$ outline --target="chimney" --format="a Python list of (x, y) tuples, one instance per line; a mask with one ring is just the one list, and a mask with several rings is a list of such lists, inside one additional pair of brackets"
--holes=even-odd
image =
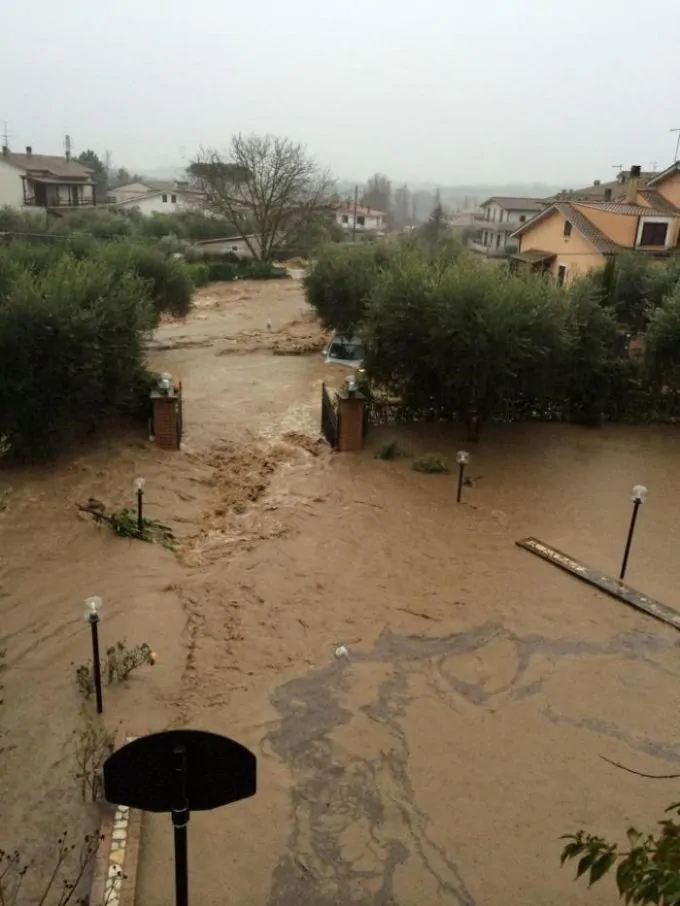
[(27, 156), (31, 156), (32, 152), (32, 147), (30, 146), (26, 146), (26, 154)]
[(601, 181), (598, 179), (596, 179), (593, 184), (596, 188), (597, 187), (601, 185)]
[(631, 204), (635, 204), (640, 181), (641, 169), (640, 165), (633, 165), (630, 169), (629, 179), (626, 185), (626, 203)]

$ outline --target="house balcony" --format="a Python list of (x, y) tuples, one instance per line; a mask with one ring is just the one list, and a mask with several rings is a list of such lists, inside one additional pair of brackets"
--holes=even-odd
[(72, 183), (46, 177), (42, 178), (25, 179), (23, 190), (23, 205), (30, 208), (35, 207), (50, 210), (68, 210), (83, 207), (93, 207), (96, 203), (93, 184), (84, 182)]

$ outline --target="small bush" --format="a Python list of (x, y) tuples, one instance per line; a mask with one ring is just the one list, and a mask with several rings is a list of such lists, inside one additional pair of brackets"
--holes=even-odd
[[(125, 681), (134, 670), (143, 665), (149, 665), (153, 666), (156, 662), (156, 655), (146, 643), (129, 648), (123, 638), (114, 645), (106, 649), (106, 657), (103, 665), (102, 674), (107, 684)], [(95, 691), (92, 660), (76, 668), (76, 684), (81, 694), (87, 699), (93, 695)]]
[(381, 447), (376, 454), (376, 458), (386, 461), (391, 461), (396, 459), (403, 455), (402, 451), (397, 441), (393, 440), (393, 441), (388, 442)]
[(210, 281), (210, 267), (205, 263), (197, 261), (187, 265), (187, 270), (193, 285), (196, 289), (205, 285)]
[(425, 454), (415, 459), (412, 464), (412, 469), (421, 473), (434, 474), (442, 474), (450, 472), (450, 466), (446, 457), (438, 453)]
[(79, 730), (74, 731), (75, 743), (74, 753), (76, 764), (75, 777), (80, 786), (83, 801), (96, 802), (102, 798), (103, 790), (103, 782), (102, 769), (104, 761), (114, 751), (114, 736), (102, 725), (87, 717), (85, 726)]

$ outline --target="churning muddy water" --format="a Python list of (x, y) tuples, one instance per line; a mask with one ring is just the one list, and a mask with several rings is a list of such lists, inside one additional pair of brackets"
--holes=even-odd
[[(298, 280), (207, 286), (187, 322), (162, 324), (154, 340), (151, 363), (184, 381), (186, 435), (181, 453), (163, 453), (140, 434), (111, 435), (49, 467), (0, 472), (0, 648), (7, 649), (0, 738), (1, 848), (20, 846), (41, 863), (62, 827), (83, 827), (83, 808), (73, 776), (73, 732), (80, 720), (73, 668), (90, 657), (81, 601), (94, 593), (105, 599), (101, 643), (148, 641), (160, 658), (123, 686), (105, 687), (105, 719), (136, 734), (186, 725), (225, 733), (252, 747), (259, 757), (259, 792), (253, 799), (216, 812), (192, 815), (189, 832), (191, 898), (202, 906), (386, 906), (613, 903), (617, 895), (606, 883), (587, 893), (559, 863), (560, 834), (581, 827), (619, 837), (631, 823), (650, 828), (674, 797), (673, 786), (623, 773), (598, 757), (604, 755), (642, 770), (666, 772), (680, 763), (675, 694), (680, 678), (679, 635), (519, 549), (513, 542), (530, 534), (611, 575), (618, 571), (630, 514), (632, 484), (648, 485), (627, 573), (631, 585), (680, 609), (680, 559), (676, 556), (680, 483), (678, 434), (673, 429), (609, 427), (593, 430), (557, 425), (493, 426), (472, 450), (463, 504), (455, 505), (456, 475), (426, 476), (412, 472), (408, 456), (389, 463), (374, 458), (375, 449), (393, 438), (410, 454), (438, 451), (453, 457), (463, 438), (450, 426), (372, 431), (362, 454), (332, 454), (318, 439), (320, 381), (339, 386), (347, 372), (322, 364), (323, 335), (306, 308)], [(177, 552), (116, 537), (77, 512), (74, 504), (93, 496), (116, 508), (133, 502), (132, 480), (144, 475), (148, 513), (170, 524), (181, 541)], [(166, 906), (173, 898), (171, 821), (166, 816), (144, 818), (138, 906)], [(338, 645), (347, 646), (348, 658), (333, 656)]]

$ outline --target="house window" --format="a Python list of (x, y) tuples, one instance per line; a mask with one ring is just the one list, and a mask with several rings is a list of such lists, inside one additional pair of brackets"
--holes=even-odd
[(162, 194), (162, 203), (167, 203), (168, 197), (166, 193)]
[(176, 204), (176, 199), (177, 201), (176, 194), (172, 194), (171, 197), (171, 202), (172, 204)]
[(343, 224), (348, 224), (349, 221), (348, 216), (349, 215), (342, 215), (342, 217), (341, 219)]
[(526, 215), (520, 215), (519, 217), (519, 221), (520, 223), (524, 223), (526, 220)]
[(501, 239), (501, 235), (499, 232), (496, 236), (496, 249), (499, 249), (500, 247)]
[(605, 188), (604, 193), (604, 200), (607, 201), (611, 201), (612, 199), (612, 189), (610, 188)]
[(565, 265), (559, 265), (557, 271), (557, 281), (558, 285), (562, 286), (565, 284), (567, 268)]
[(668, 228), (666, 223), (647, 222), (643, 224), (640, 242), (640, 246), (665, 246)]
[(357, 217), (357, 224), (362, 227), (365, 226), (365, 216), (361, 215)]
[(570, 237), (572, 232), (572, 225), (570, 221), (566, 220), (564, 224), (563, 231), (563, 236), (566, 238)]

